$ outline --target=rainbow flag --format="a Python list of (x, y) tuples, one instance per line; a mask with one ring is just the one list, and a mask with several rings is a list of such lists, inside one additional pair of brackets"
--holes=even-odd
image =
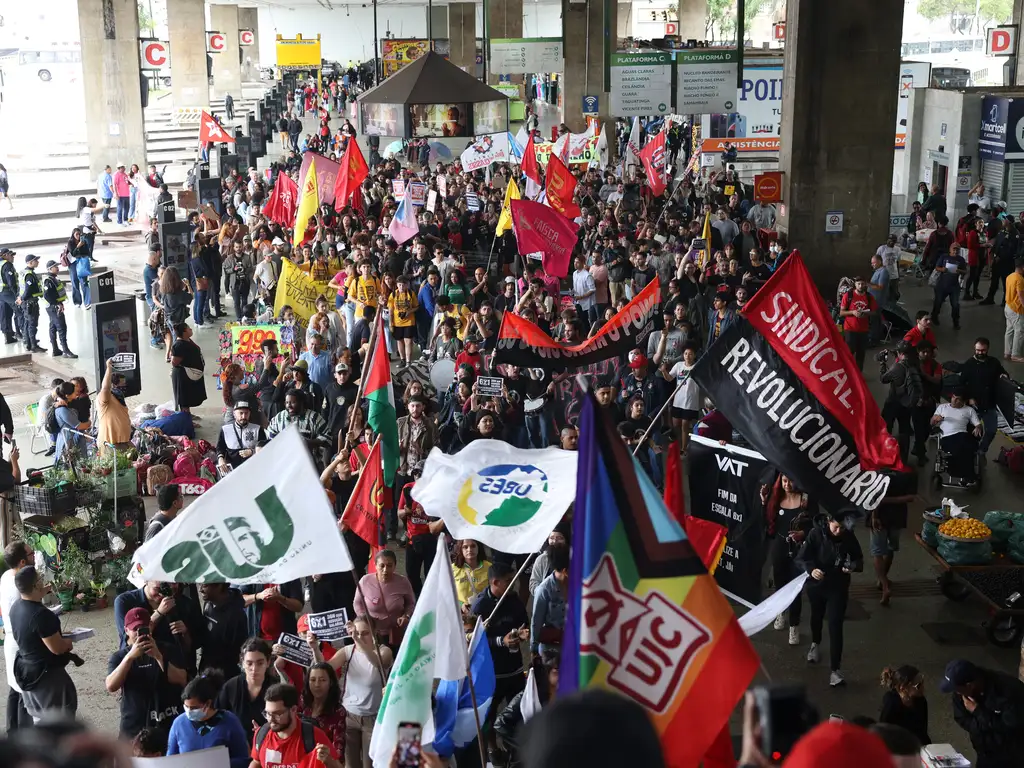
[(559, 680), (559, 696), (595, 685), (625, 695), (647, 709), (660, 735), (668, 768), (696, 768), (727, 723), (731, 713), (756, 672), (760, 661), (731, 609), (676, 520), (669, 514), (657, 489), (632, 457), (607, 415), (587, 393), (580, 418), (579, 456), (568, 601)]

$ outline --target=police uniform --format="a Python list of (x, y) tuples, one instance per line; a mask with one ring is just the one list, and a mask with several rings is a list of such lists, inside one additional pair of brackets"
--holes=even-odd
[[(217, 452), (218, 458), (223, 457), (233, 468), (237, 468), (254, 454), (256, 448), (264, 446), (268, 439), (262, 426), (251, 422), (243, 426), (234, 420), (222, 426), (217, 443)], [(234, 405), (235, 410), (249, 407), (247, 402), (239, 401)]]
[[(34, 267), (28, 266), (23, 276), (23, 285), (21, 295), (22, 304), (21, 304), (23, 327), (23, 340), (29, 352), (39, 352), (47, 350), (40, 346), (36, 337), (40, 312), (39, 301), (43, 294), (42, 286), (38, 275), (34, 272)], [(26, 264), (38, 262), (38, 258), (30, 254), (26, 258)]]
[(0, 327), (8, 344), (15, 343), (17, 337), (22, 337), (22, 321), (20, 308), (16, 303), (19, 296), (20, 286), (18, 274), (13, 262), (6, 257), (13, 257), (15, 252), (5, 248), (0, 250), (0, 257), (5, 257), (0, 267)]
[[(51, 260), (46, 263), (47, 273), (43, 280), (43, 297), (47, 303), (46, 309), (49, 320), (49, 335), (53, 357), (64, 356), (72, 358), (78, 358), (68, 349), (65, 304), (67, 299), (66, 290), (62, 281), (54, 274), (48, 271), (59, 264), (55, 261)], [(60, 343), (58, 347), (58, 337)]]

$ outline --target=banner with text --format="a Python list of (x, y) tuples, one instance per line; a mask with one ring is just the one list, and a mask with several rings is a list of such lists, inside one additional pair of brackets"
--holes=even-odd
[(317, 297), (322, 295), (326, 296), (331, 293), (326, 282), (315, 281), (307, 273), (287, 259), (283, 259), (281, 263), (281, 273), (275, 297), (274, 312), (276, 316), (280, 316), (281, 310), (285, 305), (290, 305), (293, 309), (296, 316), (305, 325), (316, 312), (315, 304)]

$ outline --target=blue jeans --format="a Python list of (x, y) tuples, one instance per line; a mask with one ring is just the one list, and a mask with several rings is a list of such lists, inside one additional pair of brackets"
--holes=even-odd
[(348, 337), (346, 346), (351, 348), (353, 344), (353, 330), (355, 322), (355, 313), (356, 309), (354, 304), (350, 302), (345, 302), (340, 309), (345, 321)]
[(528, 441), (528, 447), (538, 449), (550, 447), (553, 443), (552, 438), (552, 425), (546, 407), (524, 415), (525, 425)]
[(127, 222), (129, 209), (130, 205), (130, 201), (128, 197), (117, 197), (117, 223), (122, 224)]
[(994, 406), (978, 414), (984, 426), (984, 433), (979, 445), (979, 453), (986, 454), (997, 433), (998, 415), (998, 409)]
[(207, 290), (196, 290), (192, 306), (193, 321), (196, 326), (202, 326), (204, 310), (206, 304)]
[(84, 305), (89, 307), (91, 304), (91, 298), (90, 287), (88, 279), (81, 279), (81, 287)]
[[(78, 275), (75, 267), (75, 263), (72, 263), (69, 268), (69, 275), (72, 288), (72, 297), (73, 303), (77, 306), (82, 304), (82, 282)], [(81, 257), (85, 259), (89, 257)]]
[(136, 210), (138, 193), (138, 189), (133, 186), (130, 190), (130, 196), (129, 213), (128, 215), (129, 219), (134, 219), (136, 215)]

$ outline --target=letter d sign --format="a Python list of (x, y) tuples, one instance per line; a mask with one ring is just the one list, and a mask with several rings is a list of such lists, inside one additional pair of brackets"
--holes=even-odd
[(987, 31), (986, 38), (986, 55), (993, 56), (1001, 56), (1014, 55), (1016, 47), (1017, 25), (1007, 25), (991, 28)]

